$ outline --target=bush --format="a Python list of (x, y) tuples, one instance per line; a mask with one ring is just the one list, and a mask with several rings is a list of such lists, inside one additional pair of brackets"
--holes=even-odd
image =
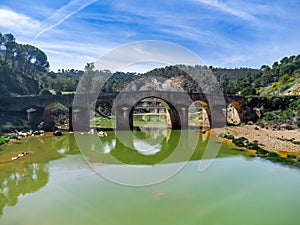
[(225, 138), (232, 140), (234, 140), (235, 139), (233, 135), (225, 135)]
[(238, 139), (234, 139), (233, 142), (236, 146), (241, 147), (245, 147), (244, 142), (244, 141), (248, 139), (242, 138), (236, 138)]
[(279, 157), (279, 155), (275, 152), (269, 152), (268, 156), (271, 157)]
[(256, 150), (260, 149), (260, 148), (257, 142), (251, 142), (247, 143), (246, 147), (249, 149)]
[(226, 136), (226, 134), (224, 133), (220, 133), (218, 136), (218, 137), (223, 138), (227, 137)]
[(5, 138), (1, 136), (0, 137), (0, 145), (6, 144), (7, 142)]
[(296, 159), (296, 155), (294, 155), (288, 154), (287, 157), (288, 158)]
[(269, 152), (261, 148), (260, 148), (256, 150), (256, 153), (259, 154), (263, 154), (264, 155), (268, 153)]
[(283, 84), (287, 84), (287, 83), (291, 81), (289, 80), (293, 81), (292, 77), (293, 78), (294, 77), (289, 76), (288, 74), (284, 74), (280, 79), (280, 83)]
[(271, 86), (271, 87), (275, 89), (279, 87), (280, 86), (279, 82), (273, 82)]

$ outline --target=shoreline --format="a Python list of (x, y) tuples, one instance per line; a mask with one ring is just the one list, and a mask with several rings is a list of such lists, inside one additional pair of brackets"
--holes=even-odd
[(226, 135), (232, 135), (236, 138), (241, 138), (243, 137), (247, 139), (251, 142), (257, 142), (261, 148), (271, 152), (275, 152), (281, 155), (286, 155), (289, 153), (294, 153), (300, 156), (300, 145), (292, 142), (300, 142), (300, 129), (292, 130), (278, 130), (274, 131), (266, 128), (262, 128), (256, 125), (243, 125), (245, 126), (230, 127), (226, 127), (224, 131)]

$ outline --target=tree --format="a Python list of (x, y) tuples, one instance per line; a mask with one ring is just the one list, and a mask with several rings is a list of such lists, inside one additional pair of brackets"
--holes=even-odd
[(251, 87), (253, 86), (249, 86), (245, 88), (241, 91), (241, 95), (245, 96), (256, 95), (257, 92), (256, 92), (255, 88)]
[(5, 55), (4, 62), (5, 63), (7, 63), (7, 61), (10, 57), (12, 63), (14, 60), (16, 50), (16, 46), (15, 37), (11, 34), (4, 34), (3, 38), (4, 38)]
[(80, 93), (91, 93), (93, 88), (93, 79), (95, 75), (94, 67), (94, 63), (87, 63), (87, 64), (84, 69), (85, 69), (85, 71), (83, 77), (81, 79), (79, 84), (77, 88), (77, 92)]
[(267, 65), (262, 65), (260, 69), (263, 71), (270, 70), (271, 68)]

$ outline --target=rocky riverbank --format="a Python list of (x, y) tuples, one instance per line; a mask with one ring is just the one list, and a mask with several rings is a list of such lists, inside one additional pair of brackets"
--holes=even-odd
[(225, 128), (225, 133), (228, 135), (232, 135), (236, 138), (240, 138), (244, 137), (250, 142), (257, 142), (260, 147), (266, 150), (279, 153), (286, 152), (300, 153), (300, 129), (292, 130), (273, 130), (264, 128), (254, 125), (244, 125), (246, 126), (230, 127)]

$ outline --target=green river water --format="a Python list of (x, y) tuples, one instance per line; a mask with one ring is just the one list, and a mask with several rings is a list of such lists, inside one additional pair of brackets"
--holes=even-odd
[[(223, 143), (214, 162), (204, 155), (206, 151), (213, 151), (220, 140), (210, 138), (195, 131), (190, 131), (189, 136), (182, 135), (182, 131), (153, 131), (135, 131), (133, 138), (129, 132), (123, 132), (117, 139), (113, 132), (108, 132), (108, 136), (101, 138), (91, 135), (76, 135), (76, 140), (80, 143), (78, 148), (73, 134), (65, 134), (59, 138), (49, 135), (24, 139), (16, 143), (1, 146), (0, 158), (0, 225), (84, 225), (141, 225), (168, 224), (172, 225), (249, 224), (300, 224), (300, 170), (251, 156), (250, 153), (234, 150), (230, 145)], [(5, 162), (24, 151), (30, 153), (16, 161)], [(212, 162), (208, 167), (200, 172), (201, 163)], [(192, 160), (185, 163), (187, 157)]]

